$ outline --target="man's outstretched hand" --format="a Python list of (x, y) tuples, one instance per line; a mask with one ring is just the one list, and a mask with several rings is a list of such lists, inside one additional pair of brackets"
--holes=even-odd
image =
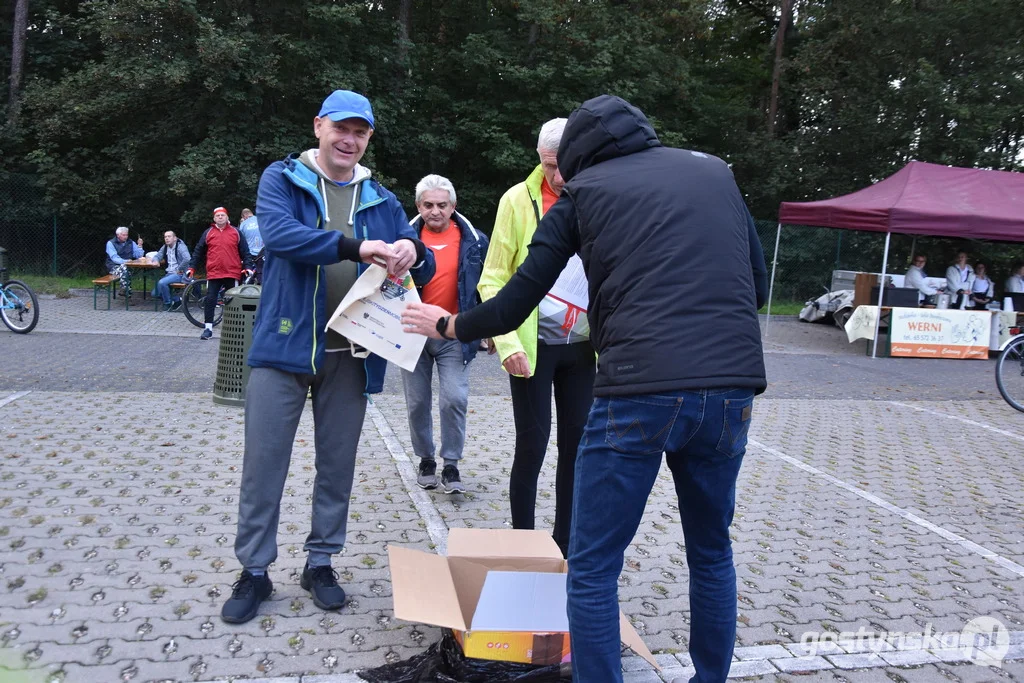
[(440, 318), (449, 314), (446, 310), (438, 306), (422, 303), (410, 303), (403, 312), (401, 318), (404, 330), (408, 333), (420, 334), (429, 338), (436, 339), (442, 339), (436, 328), (437, 323)]

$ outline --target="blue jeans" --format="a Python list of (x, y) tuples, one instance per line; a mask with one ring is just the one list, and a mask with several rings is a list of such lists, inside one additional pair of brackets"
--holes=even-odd
[(435, 460), (435, 447), (433, 439), (432, 394), (431, 386), (433, 366), (437, 365), (439, 380), (439, 403), (441, 434), (441, 455), (446, 464), (451, 464), (462, 458), (466, 435), (466, 421), (469, 391), (469, 365), (463, 361), (462, 343), (456, 341), (427, 339), (414, 372), (403, 371), (403, 385), (408, 411), (410, 435), (414, 452), (420, 459)]
[(683, 528), (689, 573), (690, 631), (689, 651), (696, 673), (690, 683), (717, 683), (726, 681), (734, 648), (737, 613), (736, 577), (729, 534), (735, 503), (735, 485), (745, 450), (753, 400), (752, 389), (712, 389), (594, 399), (576, 463), (574, 503), (568, 565), (568, 615), (571, 635), (574, 678), (578, 683), (618, 683), (622, 682), (617, 581), (623, 566), (624, 552), (637, 530), (665, 452), (675, 485)]
[(153, 296), (160, 296), (164, 304), (168, 305), (172, 303), (172, 299), (169, 285), (186, 281), (184, 274), (171, 273), (162, 278), (157, 282)]

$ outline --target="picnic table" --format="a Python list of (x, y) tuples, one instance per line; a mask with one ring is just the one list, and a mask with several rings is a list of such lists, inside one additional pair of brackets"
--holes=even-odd
[[(144, 302), (149, 291), (148, 284), (148, 278), (151, 271), (160, 270), (162, 266), (145, 257), (141, 257), (123, 263), (132, 273), (133, 280), (137, 272), (142, 274), (142, 292)], [(116, 298), (115, 288), (118, 284), (118, 279), (110, 275), (93, 280), (94, 290), (94, 309), (97, 309), (97, 294), (100, 289), (106, 288), (108, 297), (108, 311), (111, 306), (111, 297)], [(129, 297), (125, 297), (125, 309), (129, 310), (130, 301)]]

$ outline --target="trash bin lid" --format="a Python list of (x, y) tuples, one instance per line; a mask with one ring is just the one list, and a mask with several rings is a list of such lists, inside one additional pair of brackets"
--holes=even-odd
[(261, 286), (253, 284), (245, 284), (228, 289), (224, 294), (224, 296), (229, 297), (239, 297), (245, 299), (259, 299), (261, 292)]

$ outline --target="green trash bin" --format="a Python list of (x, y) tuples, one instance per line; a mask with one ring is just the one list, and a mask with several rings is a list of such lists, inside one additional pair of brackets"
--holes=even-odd
[(246, 362), (247, 355), (251, 346), (256, 313), (261, 293), (261, 286), (252, 284), (231, 288), (224, 293), (223, 319), (220, 328), (220, 343), (213, 398), (214, 403), (227, 406), (244, 407), (246, 386), (249, 378), (250, 369)]
[(7, 260), (7, 250), (1, 247), (0, 248), (0, 284), (7, 282), (8, 278), (7, 267), (8, 269)]

